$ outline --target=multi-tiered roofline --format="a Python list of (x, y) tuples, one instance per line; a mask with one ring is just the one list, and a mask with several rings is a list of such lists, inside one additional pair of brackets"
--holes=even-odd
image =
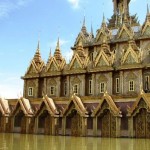
[[(61, 53), (59, 38), (58, 39), (55, 51), (54, 56), (50, 55), (48, 59), (47, 64), (45, 64), (41, 57), (40, 50), (39, 41), (38, 46), (34, 57), (31, 63), (24, 78), (28, 77), (28, 72), (30, 67), (34, 67), (35, 73), (41, 73), (50, 71), (56, 71), (60, 72), (61, 71), (65, 72), (69, 70), (73, 67), (75, 59), (77, 61), (79, 69), (88, 69), (86, 70), (94, 69), (98, 64), (99, 59), (102, 57), (104, 61), (100, 66), (105, 66), (105, 68), (109, 67), (109, 69), (114, 69), (119, 68), (123, 65), (127, 63), (126, 60), (129, 52), (133, 58), (136, 64), (144, 64), (144, 61), (142, 57), (143, 53), (143, 48), (139, 47), (138, 42), (142, 39), (146, 39), (150, 37), (149, 32), (150, 34), (150, 14), (148, 5), (147, 7), (147, 12), (145, 20), (143, 24), (141, 25), (129, 14), (128, 6), (130, 1), (127, 1), (127, 9), (125, 6), (126, 11), (115, 9), (113, 16), (115, 15), (122, 18), (122, 20), (118, 21), (110, 19), (108, 23), (106, 23), (104, 14), (100, 29), (98, 29), (95, 37), (94, 38), (92, 26), (89, 34), (86, 27), (85, 18), (84, 16), (83, 24), (81, 30), (78, 35), (72, 48), (73, 52), (74, 52), (71, 61), (67, 64)], [(113, 45), (119, 42), (128, 42), (128, 46), (125, 47), (121, 52), (117, 52)], [(100, 49), (96, 53), (94, 50), (93, 56), (90, 60), (90, 55), (93, 51), (87, 50), (86, 51), (87, 47), (95, 47), (100, 45)], [(121, 53), (121, 57), (117, 58), (118, 53)], [(114, 6), (116, 2), (115, 0), (114, 1)], [(119, 7), (119, 3), (118, 5), (115, 7)], [(114, 22), (114, 25), (111, 23)]]

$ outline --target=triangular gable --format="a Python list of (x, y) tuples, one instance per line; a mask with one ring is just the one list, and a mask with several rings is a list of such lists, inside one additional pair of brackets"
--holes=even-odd
[(7, 115), (10, 114), (10, 108), (8, 102), (9, 101), (2, 98), (0, 98), (0, 108), (1, 112), (3, 115)]
[(123, 25), (119, 32), (118, 33), (118, 38), (130, 38), (131, 35), (132, 37), (132, 32), (127, 28), (125, 24), (123, 24)]
[(100, 30), (97, 35), (96, 38), (96, 42), (101, 41), (102, 42), (104, 38), (105, 37), (106, 37), (105, 33), (101, 30)]
[(109, 59), (108, 57), (103, 50), (102, 48), (99, 54), (96, 59), (95, 64), (96, 67), (106, 66), (110, 66)]
[(59, 68), (56, 60), (55, 57), (52, 57), (48, 64), (47, 63), (47, 67), (46, 71), (49, 72), (55, 71), (59, 71)]
[(150, 22), (148, 21), (147, 21), (142, 30), (142, 35), (150, 35)]
[(80, 116), (84, 116), (87, 117), (88, 115), (88, 113), (82, 102), (80, 98), (75, 95), (74, 94), (71, 98), (71, 99), (68, 104), (66, 108), (63, 113), (64, 116), (66, 116), (70, 109), (72, 105), (75, 105), (76, 110), (79, 112)]
[(28, 116), (32, 116), (33, 114), (33, 112), (30, 104), (28, 99), (22, 98), (20, 98), (17, 102), (17, 103), (14, 110), (13, 110), (12, 114), (15, 115), (16, 115), (17, 111), (18, 113), (19, 108), (23, 111), (24, 115)]
[(73, 56), (73, 57), (70, 63), (70, 69), (82, 69), (83, 67), (82, 66), (82, 62), (80, 58), (76, 52)]
[(138, 55), (133, 49), (130, 45), (129, 47), (122, 58), (121, 63), (122, 64), (128, 64), (139, 63)]
[(46, 94), (43, 98), (44, 101), (47, 102), (47, 105), (50, 109), (53, 115), (58, 115), (59, 113), (57, 110), (56, 106), (52, 98), (49, 98)]
[(149, 111), (150, 111), (150, 95), (143, 92), (138, 96), (138, 97), (131, 108), (129, 106), (128, 109), (128, 116), (134, 116), (135, 115), (135, 111), (138, 107), (138, 106), (142, 100), (143, 101), (145, 102), (147, 106), (146, 106)]
[(49, 113), (51, 116), (58, 116), (59, 114), (59, 112), (58, 112), (54, 102), (53, 99), (49, 98), (46, 94), (43, 98), (43, 100), (40, 105), (39, 109), (37, 110), (36, 115), (37, 117), (39, 115), (42, 110), (43, 112), (44, 105), (45, 107), (45, 108)]
[(117, 107), (112, 98), (108, 93), (104, 93), (104, 95), (101, 100), (99, 104), (95, 110), (93, 111), (92, 116), (96, 116), (101, 110), (103, 106), (103, 105), (106, 101), (107, 106), (108, 105), (110, 110), (114, 116), (121, 117), (122, 116), (121, 113), (120, 109)]
[(82, 43), (86, 40), (84, 34), (81, 32), (80, 32), (76, 40), (75, 45), (77, 45), (81, 42), (79, 41), (82, 41)]
[(37, 65), (33, 62), (31, 62), (27, 70), (26, 74), (38, 73), (38, 72), (35, 65)]
[(44, 62), (42, 62), (38, 64), (36, 64), (34, 60), (32, 60), (27, 70), (26, 74), (38, 73), (41, 72), (45, 65)]

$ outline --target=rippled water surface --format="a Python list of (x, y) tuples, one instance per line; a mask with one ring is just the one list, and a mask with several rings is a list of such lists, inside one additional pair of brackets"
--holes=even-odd
[(136, 139), (116, 138), (104, 138), (94, 137), (96, 138), (88, 137), (74, 137), (54, 136), (34, 135), (13, 134), (12, 134), (0, 134), (0, 150), (150, 150), (150, 140), (148, 139)]

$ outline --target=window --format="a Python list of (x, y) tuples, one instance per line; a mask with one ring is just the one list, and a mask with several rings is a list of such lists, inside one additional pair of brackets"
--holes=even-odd
[(56, 87), (52, 86), (50, 88), (50, 95), (55, 95), (55, 88)]
[(130, 81), (129, 82), (129, 91), (134, 91), (134, 81), (132, 80)]
[(145, 90), (149, 90), (149, 76), (145, 76)]
[(116, 78), (116, 93), (119, 93), (119, 78)]
[(89, 80), (89, 94), (92, 94), (92, 80)]
[(78, 94), (78, 84), (75, 84), (73, 88), (73, 92), (76, 94)]
[(64, 95), (67, 95), (67, 82), (65, 82), (64, 85)]
[(106, 83), (102, 82), (100, 84), (100, 93), (104, 93), (105, 88), (105, 84)]
[(33, 96), (33, 87), (29, 87), (28, 90), (28, 96)]

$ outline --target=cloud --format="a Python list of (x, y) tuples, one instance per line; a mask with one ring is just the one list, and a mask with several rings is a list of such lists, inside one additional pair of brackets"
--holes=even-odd
[(12, 0), (14, 1), (10, 0), (1, 0), (0, 3), (0, 18), (6, 17), (10, 15), (9, 14), (15, 10), (27, 5), (28, 3), (32, 1), (33, 0)]
[(72, 6), (72, 7), (76, 9), (80, 7), (79, 6), (80, 0), (68, 0), (68, 1)]

